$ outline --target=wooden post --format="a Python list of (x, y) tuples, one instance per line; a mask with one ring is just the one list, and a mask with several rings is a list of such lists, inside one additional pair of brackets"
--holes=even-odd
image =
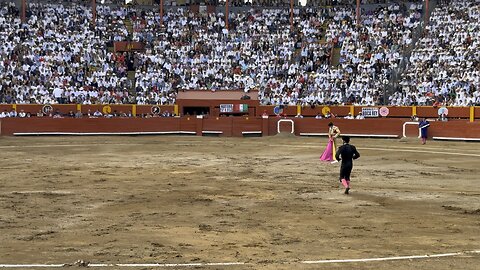
[(174, 112), (175, 116), (179, 116), (179, 109), (177, 104), (175, 104), (174, 107)]
[(475, 120), (475, 108), (476, 107), (472, 106), (470, 108), (470, 122), (474, 122)]
[(225, 5), (225, 26), (228, 31), (229, 28), (229, 0), (226, 0)]
[(425, 17), (425, 26), (428, 23), (429, 19), (429, 0), (425, 0), (425, 12), (424, 17), (425, 15), (424, 19)]
[(96, 26), (96, 19), (97, 15), (96, 8), (96, 0), (92, 0), (91, 2), (92, 8), (92, 24), (95, 28)]
[(131, 111), (132, 115), (132, 117), (137, 117), (137, 106), (138, 105), (134, 104), (133, 103)]
[(164, 5), (164, 0), (160, 0), (160, 25), (163, 26), (163, 21)]
[(290, 0), (290, 22), (291, 30), (293, 30), (294, 20), (293, 7), (294, 9), (294, 0)]
[(357, 25), (360, 25), (361, 21), (360, 23), (360, 0), (357, 0), (356, 3), (356, 19)]
[(24, 23), (26, 22), (26, 0), (22, 0), (21, 13), (21, 22)]

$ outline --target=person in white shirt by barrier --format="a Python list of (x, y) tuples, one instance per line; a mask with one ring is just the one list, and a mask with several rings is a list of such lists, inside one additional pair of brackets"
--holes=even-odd
[(356, 119), (360, 120), (365, 119), (365, 118), (362, 112), (359, 112), (355, 119)]

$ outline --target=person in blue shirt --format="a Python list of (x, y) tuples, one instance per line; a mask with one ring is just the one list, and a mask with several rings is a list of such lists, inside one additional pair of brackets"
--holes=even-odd
[(422, 144), (426, 144), (426, 141), (428, 137), (428, 128), (430, 125), (430, 123), (425, 119), (427, 118), (423, 118), (419, 123), (420, 134), (421, 136)]

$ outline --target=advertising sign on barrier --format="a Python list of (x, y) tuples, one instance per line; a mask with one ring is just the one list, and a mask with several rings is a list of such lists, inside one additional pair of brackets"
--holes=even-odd
[(103, 106), (102, 110), (104, 114), (108, 114), (112, 112), (112, 108), (110, 106), (106, 105), (107, 106)]
[(325, 115), (326, 115), (331, 111), (329, 107), (327, 106), (326, 106), (322, 108), (322, 114)]
[(376, 107), (362, 107), (362, 114), (363, 114), (365, 118), (378, 118), (379, 116), (379, 109)]
[(238, 112), (243, 113), (248, 112), (248, 104), (235, 104), (233, 108), (234, 112)]
[(42, 112), (46, 115), (48, 115), (53, 112), (53, 107), (50, 105), (44, 105), (42, 108)]
[(233, 104), (220, 104), (220, 112), (223, 113), (228, 113), (233, 112)]
[(159, 106), (152, 106), (151, 109), (151, 113), (155, 115), (159, 115), (161, 112), (161, 110)]
[(279, 106), (275, 106), (273, 110), (273, 112), (277, 115), (283, 114), (283, 105), (277, 105)]
[(379, 111), (380, 115), (384, 117), (385, 117), (389, 115), (389, 109), (386, 107), (381, 107)]
[(248, 104), (220, 104), (220, 112), (223, 113), (241, 113), (248, 112)]
[(448, 114), (448, 109), (446, 107), (442, 107), (438, 109), (438, 114), (439, 116), (443, 115), (447, 116)]

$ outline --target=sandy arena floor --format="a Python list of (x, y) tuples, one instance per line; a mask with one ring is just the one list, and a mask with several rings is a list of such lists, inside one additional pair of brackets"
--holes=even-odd
[[(82, 260), (92, 263), (179, 263), (175, 266), (160, 265), (132, 267), (123, 269), (329, 269), (477, 269), (480, 262), (480, 143), (429, 142), (424, 147), (416, 141), (353, 139), (362, 156), (354, 165), (351, 195), (344, 195), (337, 180), (339, 164), (320, 164), (319, 157), (326, 143), (326, 138), (278, 137), (258, 138), (156, 137), (40, 137), (18, 138), (0, 137), (0, 264), (66, 264)], [(446, 254), (456, 252), (466, 252), (443, 257), (382, 261), (306, 263), (310, 261)], [(122, 269), (117, 266), (97, 269)]]

